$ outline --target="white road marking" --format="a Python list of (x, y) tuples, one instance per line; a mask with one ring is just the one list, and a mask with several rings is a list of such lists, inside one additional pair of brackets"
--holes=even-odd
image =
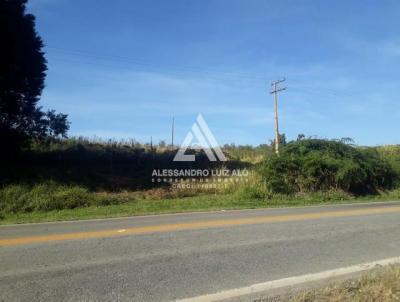
[(120, 233), (126, 232), (126, 229), (121, 229), (116, 232)]
[(180, 302), (200, 302), (219, 301), (223, 300), (266, 291), (280, 288), (288, 286), (298, 285), (306, 282), (323, 280), (329, 278), (343, 276), (349, 274), (366, 271), (377, 266), (385, 266), (395, 264), (400, 264), (400, 257), (394, 257), (371, 262), (335, 269), (322, 272), (291, 277), (255, 284), (250, 286), (222, 291), (217, 293), (204, 295), (175, 301)]

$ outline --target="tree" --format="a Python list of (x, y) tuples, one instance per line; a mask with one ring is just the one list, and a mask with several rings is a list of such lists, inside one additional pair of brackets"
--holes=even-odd
[(305, 135), (301, 133), (300, 135), (299, 133), (296, 140), (299, 141), (300, 141), (306, 138), (306, 136)]
[(166, 147), (166, 142), (163, 140), (161, 140), (158, 144), (159, 148), (161, 149), (165, 149)]
[(46, 132), (47, 136), (53, 137), (57, 137), (61, 136), (65, 137), (69, 127), (67, 119), (67, 115), (65, 114), (60, 113), (56, 114), (54, 110), (50, 110), (45, 114), (45, 119), (47, 128)]
[(21, 147), (22, 144), (34, 139), (42, 139), (48, 137), (66, 136), (69, 126), (66, 114), (56, 114), (54, 110), (44, 112), (38, 104), (44, 85), (47, 67), (47, 62), (44, 55), (42, 41), (35, 29), (35, 16), (26, 13), (26, 0), (0, 0), (0, 35), (1, 39), (0, 58), (0, 133), (2, 140), (7, 142), (7, 146)]
[(354, 142), (355, 142), (353, 138), (349, 137), (344, 137), (339, 140), (339, 141), (345, 144), (354, 144)]
[[(281, 133), (283, 134), (279, 134), (278, 138), (279, 142), (279, 146), (285, 146), (287, 144), (286, 137), (285, 133)], [(270, 140), (270, 144), (273, 150), (275, 150), (275, 142), (274, 140)]]

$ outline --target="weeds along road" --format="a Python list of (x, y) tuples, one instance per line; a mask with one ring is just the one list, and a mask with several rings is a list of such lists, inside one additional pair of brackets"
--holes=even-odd
[(168, 301), (199, 296), (273, 280), (333, 269), (381, 259), (400, 256), (400, 202), (328, 206), (301, 208), (234, 211), (153, 216), (100, 220), (4, 226), (0, 226), (0, 301)]

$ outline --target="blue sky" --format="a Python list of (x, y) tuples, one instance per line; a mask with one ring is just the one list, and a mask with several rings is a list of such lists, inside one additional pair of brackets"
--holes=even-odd
[(68, 115), (71, 122), (70, 135), (121, 139), (134, 138), (142, 142), (165, 140), (169, 141), (171, 117), (176, 116), (176, 141), (181, 142), (199, 113), (203, 115), (219, 143), (256, 144), (264, 143), (273, 137), (273, 100), (269, 93), (271, 81), (286, 76), (287, 90), (280, 94), (280, 127), (289, 139), (295, 139), (299, 133), (329, 138), (353, 137), (358, 145), (399, 144), (400, 92), (400, 1), (247, 1), (225, 0), (216, 1), (184, 0), (178, 1), (84, 0), (31, 0), (28, 8), (37, 18), (37, 29), (44, 41), (49, 70), (41, 103), (45, 108), (53, 108)]

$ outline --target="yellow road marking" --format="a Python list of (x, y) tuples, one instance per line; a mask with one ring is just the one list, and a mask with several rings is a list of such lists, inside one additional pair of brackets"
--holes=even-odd
[(153, 233), (159, 233), (172, 231), (187, 230), (205, 228), (212, 228), (245, 225), (273, 223), (278, 222), (301, 221), (315, 219), (327, 218), (359, 216), (375, 214), (392, 213), (400, 212), (400, 206), (393, 206), (394, 207), (360, 209), (340, 211), (320, 212), (315, 213), (295, 214), (272, 216), (266, 216), (247, 218), (213, 220), (209, 220), (193, 222), (146, 226), (127, 228), (123, 230), (119, 229), (72, 233), (59, 234), (40, 236), (22, 237), (14, 238), (0, 239), (0, 246), (7, 246), (57, 241), (111, 237), (118, 236), (133, 235)]

